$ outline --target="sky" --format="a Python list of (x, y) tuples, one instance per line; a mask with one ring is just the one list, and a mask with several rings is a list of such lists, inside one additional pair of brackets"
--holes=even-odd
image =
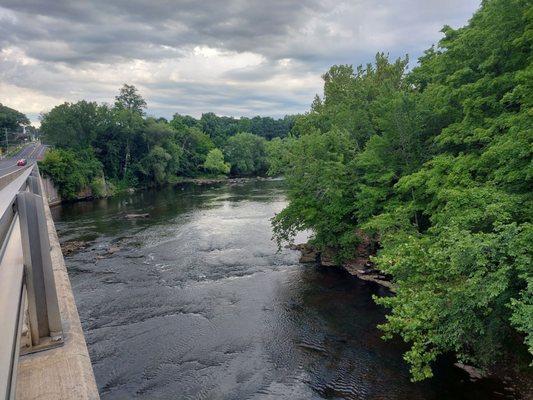
[(204, 111), (236, 117), (257, 115), (278, 117), (307, 111), (314, 95), (323, 93), (321, 76), (333, 64), (365, 64), (372, 61), (377, 51), (388, 53), (392, 59), (409, 54), (411, 67), (423, 52), (442, 37), (440, 31), (444, 25), (462, 27), (479, 6), (480, 0), (361, 0), (343, 1), (321, 0), (96, 0), (92, 1), (56, 0), (0, 0), (0, 103), (26, 113), (34, 123), (40, 114), (59, 104), (83, 99), (111, 103), (123, 83), (134, 84), (148, 103), (148, 115), (169, 118), (176, 112), (199, 117)]

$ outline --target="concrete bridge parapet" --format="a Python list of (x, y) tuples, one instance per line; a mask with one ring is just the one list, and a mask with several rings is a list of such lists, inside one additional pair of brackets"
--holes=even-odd
[[(63, 331), (63, 345), (58, 347), (35, 353), (24, 355), (19, 358), (16, 385), (16, 400), (28, 399), (37, 400), (94, 400), (99, 399), (98, 391), (82, 328), (58, 238), (47, 201), (48, 195), (44, 195), (45, 212), (49, 236), (51, 256)], [(41, 186), (46, 190), (46, 184)]]

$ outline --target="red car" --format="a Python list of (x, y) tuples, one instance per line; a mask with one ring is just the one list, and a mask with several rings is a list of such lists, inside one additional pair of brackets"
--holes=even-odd
[(17, 166), (25, 166), (27, 163), (26, 159), (21, 159), (17, 161)]

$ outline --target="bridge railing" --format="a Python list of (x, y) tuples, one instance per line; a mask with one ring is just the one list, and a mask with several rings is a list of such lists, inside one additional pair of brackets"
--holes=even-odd
[[(61, 345), (63, 341), (62, 327), (50, 253), (50, 245), (44, 205), (43, 191), (37, 164), (29, 167), (0, 189), (0, 399), (15, 399), (17, 368), (19, 355), (43, 350)], [(21, 348), (21, 336), (24, 326), (25, 346)]]

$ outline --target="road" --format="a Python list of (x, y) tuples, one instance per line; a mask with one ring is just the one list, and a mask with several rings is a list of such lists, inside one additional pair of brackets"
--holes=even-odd
[(22, 149), (15, 155), (9, 158), (4, 159), (0, 160), (0, 176), (2, 176), (19, 169), (24, 167), (17, 166), (17, 161), (22, 158), (27, 159), (27, 165), (30, 165), (34, 163), (38, 160), (41, 160), (45, 153), (47, 146), (43, 145), (39, 142), (34, 142), (27, 145)]

